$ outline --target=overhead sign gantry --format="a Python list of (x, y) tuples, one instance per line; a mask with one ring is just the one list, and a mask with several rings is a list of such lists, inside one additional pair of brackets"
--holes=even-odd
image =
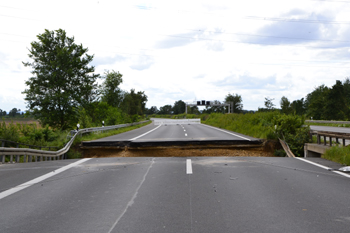
[(199, 101), (195, 101), (191, 103), (185, 103), (186, 105), (185, 110), (186, 108), (186, 112), (185, 112), (187, 115), (187, 106), (227, 106), (228, 108), (228, 113), (230, 113), (230, 104), (219, 104), (214, 102), (216, 101), (210, 101), (203, 100)]

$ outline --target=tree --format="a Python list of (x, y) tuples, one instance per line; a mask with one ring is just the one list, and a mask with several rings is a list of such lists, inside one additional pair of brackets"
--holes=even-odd
[(327, 97), (329, 89), (327, 86), (323, 85), (320, 86), (315, 88), (315, 90), (307, 95), (305, 103), (307, 110), (307, 114), (309, 117), (313, 117), (313, 119), (322, 119), (324, 116), (324, 109), (325, 104), (327, 101)]
[(147, 95), (145, 95), (145, 93), (140, 91), (136, 93), (135, 90), (136, 89), (132, 89), (131, 88), (130, 93), (126, 92), (124, 92), (124, 95), (122, 104), (122, 108), (124, 111), (125, 112), (130, 115), (134, 115), (136, 114), (140, 115), (144, 114), (145, 110), (146, 103), (148, 99)]
[(0, 110), (0, 116), (6, 116), (6, 111), (3, 111), (1, 108)]
[(293, 111), (292, 105), (291, 104), (287, 97), (283, 96), (280, 101), (280, 105), (282, 110), (282, 113), (289, 114), (291, 114)]
[(268, 98), (270, 97), (265, 97), (265, 99), (264, 104), (267, 109), (272, 110), (273, 110), (275, 105), (271, 102), (275, 99)]
[(325, 104), (324, 115), (324, 119), (329, 120), (346, 120), (346, 116), (348, 115), (349, 111), (349, 110), (346, 99), (345, 98), (344, 87), (341, 81), (337, 80), (336, 79), (336, 84), (332, 86), (332, 88), (327, 92), (327, 96)]
[(173, 109), (173, 114), (181, 114), (185, 113), (186, 109), (186, 105), (184, 101), (180, 100), (178, 102), (177, 100), (174, 104)]
[(236, 113), (241, 113), (243, 109), (242, 98), (240, 95), (236, 94), (231, 94), (229, 93), (225, 98), (225, 103), (230, 105), (231, 112)]
[(54, 31), (50, 31), (46, 29), (44, 33), (37, 36), (38, 40), (31, 43), (31, 47), (28, 55), (32, 62), (22, 62), (27, 67), (31, 67), (33, 76), (29, 80), (25, 82), (28, 87), (23, 93), (26, 97), (27, 106), (35, 118), (40, 120), (42, 125), (48, 125), (55, 128), (66, 129), (76, 124), (78, 106), (87, 104), (96, 98), (96, 93), (97, 85), (95, 82), (99, 75), (94, 73), (94, 66), (87, 66), (93, 60), (93, 55), (87, 55), (88, 49), (74, 43), (74, 37), (67, 37), (65, 31), (61, 29)]
[(158, 113), (159, 114), (172, 114), (172, 106), (170, 105), (165, 105), (161, 107), (160, 108), (160, 109)]
[[(203, 110), (204, 113), (224, 113), (228, 111), (226, 110), (225, 112), (225, 107), (223, 106), (208, 106), (207, 104), (206, 109)], [(222, 104), (219, 100), (215, 100), (210, 103), (217, 105), (215, 104), (219, 105)]]
[(18, 114), (16, 113), (18, 113), (22, 110), (15, 108), (13, 108), (13, 109), (9, 111), (9, 116), (14, 117)]
[(187, 113), (190, 114), (199, 114), (200, 112), (198, 106), (187, 106)]
[(157, 107), (156, 106), (152, 106), (150, 109), (146, 109), (145, 113), (150, 115), (155, 114), (157, 114), (159, 111)]
[(119, 87), (119, 85), (123, 82), (122, 77), (123, 75), (118, 72), (115, 72), (113, 69), (111, 72), (107, 71), (106, 73), (105, 71), (104, 81), (102, 84), (101, 95), (102, 93), (102, 101), (103, 101), (109, 104), (110, 106), (115, 107), (119, 107), (122, 101), (123, 96), (122, 95), (122, 91)]
[(303, 98), (299, 100), (294, 100), (291, 104), (292, 107), (294, 112), (296, 113), (294, 114), (300, 115), (304, 115), (306, 112), (306, 110), (304, 98)]

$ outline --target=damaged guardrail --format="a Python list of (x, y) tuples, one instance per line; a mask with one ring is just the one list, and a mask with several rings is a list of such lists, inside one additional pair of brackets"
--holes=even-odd
[[(65, 154), (68, 152), (76, 137), (85, 133), (110, 130), (115, 129), (141, 124), (147, 122), (147, 121), (140, 122), (110, 126), (100, 127), (88, 128), (75, 131), (75, 133), (67, 144), (61, 149), (57, 151), (49, 151), (39, 150), (27, 148), (14, 148), (0, 147), (0, 163), (4, 164), (6, 160), (6, 156), (10, 156), (9, 157), (10, 162), (33, 162), (53, 160), (66, 159)], [(21, 161), (21, 155), (24, 158)]]

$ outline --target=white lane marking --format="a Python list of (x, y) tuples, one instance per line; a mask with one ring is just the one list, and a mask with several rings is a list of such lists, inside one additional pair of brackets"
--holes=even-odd
[(184, 131), (186, 131), (185, 128)]
[(126, 207), (119, 217), (117, 219), (108, 232), (109, 233), (111, 233), (114, 229), (120, 220), (127, 211), (129, 207), (131, 207), (134, 203), (134, 201), (137, 196), (138, 192), (140, 188), (144, 182), (148, 173), (149, 173), (151, 167), (153, 166), (154, 162), (154, 158), (153, 158), (151, 163), (143, 177), (133, 196), (129, 202), (128, 203)]
[[(303, 161), (307, 163), (309, 163), (315, 166), (317, 166), (324, 169), (328, 170), (332, 170), (332, 168), (327, 167), (316, 163), (311, 161), (309, 161), (305, 159), (296, 157), (296, 159)], [(346, 177), (349, 178), (350, 178), (350, 175), (344, 173), (339, 171), (331, 171), (333, 172)]]
[(155, 130), (159, 128), (162, 124), (160, 124), (160, 125), (153, 129), (143, 134), (129, 140), (131, 141), (135, 140), (148, 134), (149, 133), (150, 133)]
[(205, 125), (204, 126), (218, 130), (224, 132), (228, 134), (234, 135), (234, 136), (242, 138), (246, 140), (251, 141), (251, 139), (246, 138), (242, 136), (229, 132), (228, 132), (224, 130), (219, 129), (214, 127), (203, 124), (199, 124), (201, 125)]
[(187, 134), (184, 135), (187, 136)]
[(0, 200), (10, 195), (29, 187), (42, 181), (58, 174), (62, 172), (87, 161), (91, 159), (92, 158), (86, 158), (73, 163), (63, 167), (51, 172), (34, 179), (22, 184), (10, 189), (0, 193)]
[(186, 162), (186, 174), (192, 174), (192, 166), (191, 159), (187, 159)]

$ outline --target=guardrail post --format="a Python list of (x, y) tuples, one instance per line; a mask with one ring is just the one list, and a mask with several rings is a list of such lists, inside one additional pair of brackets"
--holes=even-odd
[(326, 145), (326, 136), (324, 136), (324, 145)]
[(26, 163), (27, 161), (27, 155), (23, 155), (23, 162)]
[[(19, 163), (20, 159), (20, 157), (21, 156), (17, 155), (16, 156), (15, 162), (18, 163)], [(19, 148), (19, 144), (18, 142), (16, 148)]]
[(317, 134), (317, 144), (320, 144), (321, 143), (321, 139), (319, 134)]
[(32, 155), (29, 155), (28, 158), (28, 162), (32, 162)]
[(343, 143), (343, 146), (345, 146), (345, 138), (342, 139)]
[(10, 163), (13, 163), (13, 155), (10, 155)]
[(34, 156), (34, 161), (37, 162), (38, 156)]
[(332, 146), (332, 137), (329, 137), (330, 141), (330, 146)]
[(5, 159), (6, 155), (2, 155), (0, 158), (1, 158), (1, 163), (4, 164), (5, 163)]

